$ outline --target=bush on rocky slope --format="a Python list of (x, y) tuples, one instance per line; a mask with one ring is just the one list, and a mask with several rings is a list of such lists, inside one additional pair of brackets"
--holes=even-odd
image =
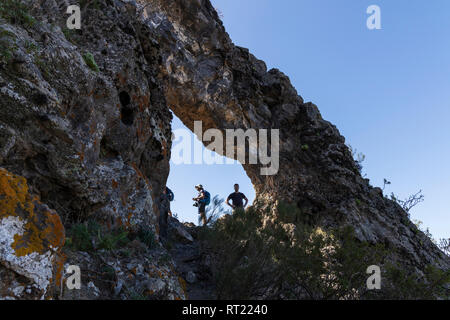
[(93, 252), (97, 250), (105, 250), (109, 251), (119, 249), (123, 247), (131, 241), (136, 239), (147, 246), (150, 249), (154, 248), (157, 244), (157, 240), (155, 235), (149, 227), (142, 227), (136, 232), (131, 233), (121, 227), (110, 229), (100, 224), (94, 220), (89, 220), (84, 222), (73, 224), (68, 231), (68, 236), (66, 239), (66, 248), (76, 251)]
[[(396, 265), (389, 260), (392, 250), (381, 244), (374, 245), (356, 240), (353, 228), (348, 226), (331, 230), (324, 230), (312, 226), (297, 218), (303, 216), (298, 208), (283, 203), (278, 206), (280, 218), (276, 223), (264, 226), (260, 209), (254, 207), (219, 220), (212, 228), (204, 229), (201, 235), (205, 248), (213, 253), (213, 270), (217, 284), (217, 294), (220, 299), (248, 299), (252, 298), (287, 299), (429, 299), (449, 297), (445, 285), (450, 283), (450, 271), (443, 271), (428, 265), (426, 274), (422, 276)], [(366, 281), (369, 276), (366, 271), (370, 265), (379, 265), (382, 271), (382, 290), (367, 290)]]
[(3, 0), (0, 4), (0, 16), (12, 24), (19, 24), (25, 26), (31, 26), (35, 23), (35, 19), (29, 14), (29, 6), (22, 1), (14, 0)]

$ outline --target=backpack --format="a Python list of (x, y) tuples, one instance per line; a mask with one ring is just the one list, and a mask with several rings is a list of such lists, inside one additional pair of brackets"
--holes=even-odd
[(167, 186), (166, 189), (167, 196), (169, 200), (169, 201), (173, 201), (174, 199), (174, 194), (171, 189), (170, 190)]
[(205, 198), (201, 200), (204, 204), (205, 202), (205, 205), (209, 205), (210, 203), (210, 193), (208, 191), (204, 190), (203, 190), (205, 197)]

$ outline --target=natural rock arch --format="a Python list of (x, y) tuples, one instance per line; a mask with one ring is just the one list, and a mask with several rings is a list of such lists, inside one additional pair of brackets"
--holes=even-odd
[[(259, 165), (243, 165), (255, 188), (258, 201), (275, 206), (278, 200), (294, 203), (307, 215), (313, 217), (314, 223), (327, 227), (346, 224), (354, 226), (358, 238), (373, 243), (384, 243), (390, 247), (399, 249), (402, 254), (396, 258), (402, 263), (411, 264), (421, 269), (428, 263), (448, 265), (432, 242), (424, 236), (420, 250), (412, 247), (408, 239), (415, 226), (402, 224), (406, 214), (400, 206), (384, 197), (381, 189), (372, 187), (361, 175), (349, 150), (336, 127), (322, 118), (318, 109), (314, 104), (304, 102), (285, 75), (277, 69), (267, 70), (265, 63), (255, 58), (248, 50), (234, 45), (226, 32), (215, 10), (208, 0), (191, 1), (187, 0), (169, 1), (158, 0), (146, 9), (146, 23), (151, 27), (148, 31), (152, 38), (156, 39), (160, 63), (160, 76), (164, 82), (163, 86), (167, 103), (173, 112), (193, 131), (194, 120), (203, 121), (203, 129), (216, 128), (221, 130), (238, 128), (247, 129), (280, 129), (280, 169), (276, 176), (261, 176)], [(140, 43), (147, 43), (144, 35)], [(144, 44), (144, 53), (149, 51)]]
[[(361, 176), (344, 139), (333, 125), (323, 119), (315, 105), (303, 101), (284, 74), (275, 69), (267, 71), (264, 62), (258, 60), (245, 49), (233, 45), (209, 0), (144, 0), (138, 8), (134, 1), (110, 0), (99, 2), (98, 9), (88, 9), (83, 21), (86, 30), (68, 35), (61, 31), (66, 22), (64, 14), (54, 15), (56, 1), (44, 1), (33, 7), (32, 15), (48, 20), (35, 25), (31, 33), (19, 24), (2, 21), (1, 42), (15, 48), (15, 61), (0, 62), (0, 167), (26, 178), (32, 194), (61, 215), (63, 220), (93, 217), (125, 226), (132, 230), (144, 225), (158, 229), (158, 198), (167, 180), (171, 148), (170, 109), (192, 130), (194, 120), (203, 120), (203, 128), (280, 129), (280, 169), (276, 176), (261, 176), (259, 165), (243, 165), (257, 192), (257, 200), (276, 209), (276, 201), (281, 200), (293, 203), (316, 224), (325, 227), (353, 225), (358, 238), (397, 249), (396, 259), (402, 264), (421, 270), (431, 262), (448, 269), (449, 263), (436, 246), (408, 220), (406, 213), (395, 203), (385, 198), (379, 188), (373, 188)], [(85, 61), (88, 52), (95, 60), (99, 70), (93, 70)], [(36, 46), (37, 50), (30, 50), (29, 44)], [(270, 218), (277, 219), (277, 210)]]

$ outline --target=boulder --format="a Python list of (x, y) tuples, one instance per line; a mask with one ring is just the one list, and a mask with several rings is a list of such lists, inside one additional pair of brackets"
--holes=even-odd
[(184, 243), (191, 243), (195, 240), (194, 239), (191, 234), (187, 231), (185, 226), (176, 219), (171, 217), (168, 218), (169, 226), (168, 233), (169, 231), (169, 236), (173, 237), (178, 241)]
[(0, 297), (4, 298), (8, 297), (19, 299), (26, 298), (41, 299), (48, 296), (52, 285), (57, 285), (61, 275), (63, 259), (59, 254), (65, 239), (65, 231), (58, 214), (40, 202), (38, 198), (30, 193), (26, 179), (0, 168), (0, 262), (1, 266)]

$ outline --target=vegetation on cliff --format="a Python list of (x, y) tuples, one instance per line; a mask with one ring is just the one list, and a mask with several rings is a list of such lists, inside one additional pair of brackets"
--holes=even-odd
[[(422, 275), (397, 264), (392, 259), (395, 250), (382, 244), (372, 244), (356, 240), (353, 227), (347, 226), (326, 230), (312, 226), (306, 222), (304, 214), (296, 206), (280, 203), (278, 207), (278, 220), (265, 223), (264, 218), (267, 214), (264, 209), (253, 207), (218, 220), (211, 228), (205, 228), (201, 233), (204, 250), (214, 257), (213, 271), (217, 285), (217, 294), (220, 299), (249, 299), (253, 298), (276, 299), (425, 299), (449, 298), (450, 270), (444, 271), (430, 265), (426, 267), (426, 273)], [(381, 290), (367, 290), (366, 281), (369, 276), (366, 272), (370, 265), (381, 265), (382, 275)]]

